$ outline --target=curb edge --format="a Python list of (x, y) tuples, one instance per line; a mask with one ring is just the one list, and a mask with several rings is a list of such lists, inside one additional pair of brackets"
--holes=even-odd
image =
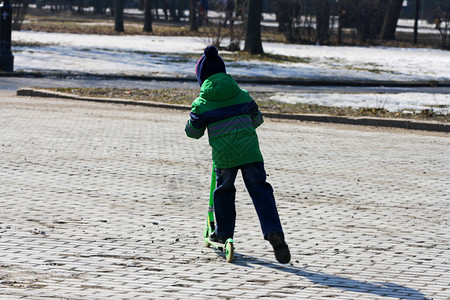
[[(277, 119), (293, 120), (311, 122), (343, 124), (365, 126), (386, 127), (399, 128), (413, 130), (417, 130), (443, 132), (450, 132), (450, 124), (434, 122), (427, 122), (404, 119), (393, 119), (366, 117), (352, 117), (310, 114), (288, 114), (268, 112), (263, 112), (263, 116), (268, 118)], [(82, 97), (65, 93), (49, 91), (40, 89), (28, 88), (20, 88), (15, 92), (18, 96), (41, 97), (45, 97), (85, 101), (120, 104), (131, 105), (136, 105), (168, 109), (183, 110), (189, 110), (192, 108), (187, 105), (172, 104), (152, 102), (121, 99), (86, 97)]]

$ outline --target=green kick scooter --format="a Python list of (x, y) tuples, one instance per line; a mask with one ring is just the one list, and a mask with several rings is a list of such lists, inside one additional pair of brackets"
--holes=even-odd
[(225, 241), (225, 244), (223, 244), (211, 241), (210, 238), (211, 234), (213, 233), (215, 229), (214, 208), (213, 193), (216, 187), (216, 178), (215, 165), (213, 164), (210, 189), (209, 204), (207, 215), (207, 222), (206, 227), (204, 233), (204, 242), (206, 247), (212, 246), (217, 249), (225, 253), (226, 261), (232, 263), (234, 256), (234, 241), (230, 238)]

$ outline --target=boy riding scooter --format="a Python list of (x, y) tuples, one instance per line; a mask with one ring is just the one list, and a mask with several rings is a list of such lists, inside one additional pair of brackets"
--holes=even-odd
[(188, 137), (199, 139), (208, 128), (209, 143), (212, 148), (212, 157), (216, 170), (216, 188), (213, 193), (216, 224), (215, 230), (210, 237), (211, 242), (224, 243), (234, 235), (236, 217), (235, 202), (235, 194), (236, 190), (234, 184), (238, 171), (241, 170), (243, 179), (254, 205), (259, 219), (264, 239), (268, 240), (273, 247), (276, 259), (281, 263), (287, 263), (291, 260), (290, 252), (285, 240), (271, 185), (267, 182), (262, 155), (260, 151), (256, 128), (263, 123), (263, 118), (256, 103), (245, 90), (240, 89), (235, 80), (226, 73), (225, 65), (214, 46), (208, 46), (196, 65), (196, 75), (201, 88), (199, 96), (192, 104), (190, 119), (186, 125), (185, 131)]

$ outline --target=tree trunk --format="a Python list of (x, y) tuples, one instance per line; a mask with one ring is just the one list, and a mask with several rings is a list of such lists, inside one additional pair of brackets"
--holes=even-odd
[(171, 0), (169, 3), (169, 12), (172, 19), (172, 20), (177, 22), (179, 21), (178, 16), (176, 12), (176, 2), (173, 0)]
[(102, 8), (101, 1), (99, 0), (94, 0), (93, 2), (94, 14), (101, 14), (102, 12)]
[(316, 40), (319, 44), (323, 44), (328, 42), (329, 40), (329, 24), (330, 12), (329, 1), (327, 0), (315, 0), (316, 25)]
[(197, 0), (190, 0), (189, 5), (190, 3), (189, 16), (190, 31), (194, 31), (197, 32), (198, 30), (197, 11)]
[(152, 5), (152, 0), (144, 0), (144, 26), (143, 31), (146, 32), (152, 32), (152, 15), (151, 11)]
[(260, 54), (264, 53), (262, 45), (261, 34), (261, 22), (262, 4), (262, 0), (249, 0), (248, 10), (247, 27), (246, 37), (244, 50), (252, 54)]
[(420, 0), (416, 0), (415, 3), (415, 14), (414, 31), (414, 36), (413, 43), (416, 44), (417, 44), (418, 28), (418, 24), (420, 4)]
[(380, 38), (384, 40), (395, 39), (395, 33), (398, 21), (402, 7), (403, 0), (390, 0), (388, 7), (387, 7), (382, 27), (380, 35)]
[(124, 14), (123, 16), (124, 8), (124, 0), (114, 0), (114, 2), (115, 10), (114, 8), (115, 14), (115, 31), (118, 32), (124, 32)]

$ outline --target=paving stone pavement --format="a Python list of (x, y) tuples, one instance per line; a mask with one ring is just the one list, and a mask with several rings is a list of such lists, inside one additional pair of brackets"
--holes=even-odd
[(450, 299), (450, 267), (449, 194), (450, 139), (448, 134), (439, 133), (267, 120), (258, 130), (269, 181), (273, 185), (281, 218), (292, 254), (291, 264), (281, 265), (275, 261), (270, 245), (262, 238), (256, 214), (240, 177), (238, 177), (236, 248), (235, 263), (227, 263), (222, 254), (211, 248), (205, 248), (202, 239), (206, 215), (210, 174), (210, 150), (206, 139), (194, 140), (185, 137), (186, 112), (132, 106), (22, 97), (3, 91), (0, 99), (0, 299), (197, 299), (206, 298), (231, 299), (324, 299)]

